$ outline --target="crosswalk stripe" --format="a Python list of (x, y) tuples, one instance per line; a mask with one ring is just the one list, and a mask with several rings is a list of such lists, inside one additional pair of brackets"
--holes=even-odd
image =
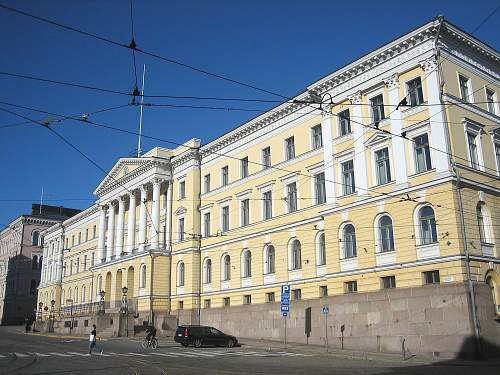
[(205, 351), (203, 352), (199, 352), (202, 353), (209, 354), (217, 356), (224, 356), (229, 354), (229, 352), (218, 352), (214, 351), (214, 352)]
[(182, 356), (187, 357), (194, 358), (197, 356), (195, 355), (179, 352), (168, 352), (168, 354), (172, 354), (178, 356)]
[(67, 352), (67, 354), (75, 355), (79, 356), (83, 356), (87, 357), (89, 355), (85, 353), (71, 352)]
[(70, 357), (73, 355), (61, 353), (51, 352), (49, 353), (47, 354), (49, 354), (62, 357)]
[(215, 354), (210, 354), (199, 352), (180, 352), (180, 354), (185, 354), (197, 356), (208, 357), (213, 357), (214, 355)]
[(151, 354), (159, 356), (172, 357), (177, 357), (174, 355), (168, 354), (166, 353), (155, 352), (151, 353)]
[(29, 355), (27, 354), (20, 353), (14, 352), (13, 354), (17, 356), (18, 357), (22, 358), (23, 357), (29, 357)]
[(109, 355), (125, 356), (129, 356), (128, 354), (122, 353), (108, 352)]
[(142, 356), (147, 357), (151, 356), (148, 354), (144, 354), (131, 352), (129, 353), (125, 353), (129, 355)]

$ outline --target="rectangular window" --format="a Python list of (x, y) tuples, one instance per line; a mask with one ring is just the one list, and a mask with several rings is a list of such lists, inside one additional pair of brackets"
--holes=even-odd
[(228, 185), (229, 181), (228, 166), (225, 166), (221, 168), (221, 185), (224, 186)]
[(178, 237), (179, 241), (183, 241), (185, 237), (184, 235), (185, 225), (185, 220), (184, 218), (180, 218), (178, 222)]
[(275, 302), (275, 293), (273, 292), (269, 292), (271, 293), (266, 293), (266, 302)]
[(95, 255), (94, 251), (91, 255), (91, 267), (93, 267), (95, 262)]
[(427, 284), (439, 284), (440, 282), (440, 278), (439, 271), (437, 270), (432, 270), (434, 271), (429, 271), (423, 272), (424, 283)]
[(210, 308), (211, 306), (211, 300), (209, 299), (205, 299), (204, 302), (204, 308)]
[(327, 297), (328, 295), (328, 287), (326, 286), (320, 286), (320, 297)]
[(370, 103), (372, 112), (372, 116), (373, 120), (375, 126), (377, 126), (379, 122), (383, 120), (385, 117), (383, 98), (383, 94), (380, 94), (370, 99)]
[(249, 213), (250, 207), (250, 201), (249, 199), (245, 199), (241, 201), (241, 225), (244, 226), (249, 225), (250, 211)]
[(66, 249), (70, 248), (68, 247), (69, 243), (68, 245), (69, 240), (67, 237), (65, 240), (65, 249)]
[(224, 206), (226, 207), (222, 207), (222, 231), (225, 232), (229, 230), (229, 206)]
[(339, 130), (339, 134), (340, 136), (344, 136), (351, 133), (352, 132), (351, 127), (350, 120), (350, 116), (349, 109), (346, 109), (338, 114)]
[(390, 165), (388, 148), (384, 148), (375, 152), (375, 159), (376, 167), (377, 181), (378, 185), (382, 185), (391, 181)]
[(97, 234), (97, 229), (95, 224), (93, 227), (93, 239), (95, 239)]
[(267, 220), (272, 218), (272, 191), (268, 191), (263, 193), (263, 216), (264, 220)]
[(285, 141), (285, 159), (288, 160), (295, 158), (295, 151), (294, 138), (293, 136), (288, 138)]
[(76, 246), (75, 245), (75, 235), (72, 235), (72, 247)]
[(178, 301), (178, 310), (183, 310), (184, 305), (183, 301)]
[(356, 293), (357, 291), (357, 281), (349, 281), (344, 283), (345, 293)]
[(459, 75), (459, 82), (461, 99), (466, 102), (469, 102), (473, 99), (470, 95), (470, 83), (468, 78), (461, 75)]
[(241, 178), (245, 178), (248, 177), (249, 173), (249, 162), (248, 157), (247, 157), (240, 159), (241, 167)]
[(486, 89), (486, 98), (488, 110), (491, 113), (496, 114), (495, 102), (496, 97), (495, 92), (489, 89)]
[(250, 304), (251, 304), (251, 295), (244, 295), (243, 298), (243, 304), (247, 305)]
[(67, 262), (64, 262), (63, 269), (63, 275), (66, 276), (67, 274)]
[(312, 144), (312, 148), (314, 149), (318, 149), (322, 147), (323, 147), (322, 136), (322, 129), (320, 124), (311, 128)]
[(88, 241), (89, 239), (89, 231), (88, 227), (85, 231), (85, 241)]
[(230, 305), (230, 297), (224, 297), (223, 300), (223, 306), (225, 307), (229, 307)]
[(211, 183), (210, 174), (208, 174), (204, 176), (204, 192), (206, 193), (210, 192), (211, 188)]
[(270, 167), (271, 165), (271, 151), (270, 147), (267, 147), (262, 150), (262, 159), (263, 169), (266, 169)]
[(349, 160), (341, 164), (342, 174), (342, 181), (343, 195), (346, 195), (351, 194), (355, 192), (355, 184), (354, 171), (353, 160)]
[(211, 232), (210, 227), (211, 229), (211, 216), (210, 212), (208, 212), (204, 214), (204, 237), (209, 237)]
[(83, 262), (83, 271), (86, 271), (87, 269), (87, 255), (84, 255)]
[(381, 278), (381, 285), (383, 289), (389, 289), (396, 288), (396, 281), (395, 276), (387, 276)]
[(179, 199), (184, 199), (186, 196), (186, 190), (185, 181), (181, 181), (179, 184)]
[(428, 136), (427, 134), (424, 134), (413, 138), (415, 159), (415, 173), (421, 173), (432, 169), (430, 152)]
[(322, 204), (326, 202), (325, 178), (324, 172), (317, 174), (316, 173), (314, 183), (315, 181), (315, 202), (317, 205)]
[(81, 244), (82, 240), (81, 242), (82, 236), (81, 232), (79, 232), (78, 235), (78, 244)]
[(408, 102), (409, 106), (417, 106), (423, 103), (424, 102), (423, 97), (423, 93), (421, 81), (420, 77), (418, 77), (406, 83), (407, 89), (407, 94)]
[(297, 191), (296, 184), (297, 183), (293, 182), (287, 185), (287, 205), (288, 211), (289, 213), (294, 212), (297, 210)]
[(469, 152), (469, 157), (471, 164), (473, 168), (479, 169), (478, 149), (477, 144), (477, 137), (476, 135), (469, 132), (467, 132), (467, 136)]
[(301, 300), (301, 289), (293, 289), (292, 292), (293, 300), (297, 301)]
[(496, 160), (497, 170), (500, 175), (500, 145), (495, 143), (495, 152)]

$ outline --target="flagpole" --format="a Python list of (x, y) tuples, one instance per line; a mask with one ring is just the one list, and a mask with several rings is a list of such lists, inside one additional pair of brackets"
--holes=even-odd
[(141, 99), (140, 110), (140, 118), (139, 135), (138, 144), (137, 157), (140, 157), (142, 153), (141, 146), (142, 125), (143, 111), (144, 92), (145, 78), (146, 65), (144, 64), (143, 68), (142, 85)]

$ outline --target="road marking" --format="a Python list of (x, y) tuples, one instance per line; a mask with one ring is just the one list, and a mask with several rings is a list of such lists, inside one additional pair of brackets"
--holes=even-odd
[(14, 352), (13, 354), (17, 356), (18, 357), (22, 358), (25, 357), (29, 357), (29, 355), (27, 354), (20, 353)]
[(34, 352), (35, 355), (41, 357), (48, 357), (51, 355), (47, 354), (44, 354), (36, 352)]
[(123, 353), (118, 353), (112, 352), (108, 352), (109, 355), (125, 356), (127, 357), (130, 355)]
[(71, 357), (72, 355), (62, 353), (50, 352), (49, 354), (58, 356), (63, 357)]
[(127, 353), (125, 354), (139, 356), (147, 357), (151, 356), (149, 354), (145, 354), (130, 352), (131, 353)]
[(2, 358), (5, 358), (5, 356), (0, 354), (1, 359)]
[(83, 356), (87, 357), (89, 355), (86, 353), (70, 352), (67, 352), (67, 353), (72, 355)]
[(168, 354), (166, 353), (155, 352), (151, 353), (151, 354), (159, 356), (172, 357), (177, 357), (174, 355)]
[(179, 352), (180, 355), (184, 354), (198, 356), (208, 357), (212, 357), (215, 355), (211, 354), (208, 354), (200, 352)]
[(196, 355), (189, 354), (180, 352), (168, 352), (168, 354), (172, 354), (177, 356), (181, 356), (193, 358), (196, 358)]

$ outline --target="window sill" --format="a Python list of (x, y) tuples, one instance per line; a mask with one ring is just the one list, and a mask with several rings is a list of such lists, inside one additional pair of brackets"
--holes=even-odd
[(290, 281), (295, 280), (301, 279), (302, 277), (302, 269), (296, 269), (294, 270), (289, 270), (288, 273), (289, 279)]
[(357, 257), (351, 257), (349, 258), (345, 258), (340, 260), (340, 266), (341, 272), (356, 270), (358, 267), (358, 261)]
[(382, 266), (396, 263), (396, 252), (394, 249), (393, 251), (389, 251), (376, 253), (376, 265), (378, 266)]
[(394, 182), (396, 181), (392, 180), (381, 184), (373, 185), (372, 188), (378, 188), (388, 186), (396, 183)]
[(263, 278), (264, 285), (265, 284), (272, 284), (276, 282), (276, 277), (275, 273), (271, 273), (273, 274), (265, 274)]
[(317, 265), (316, 268), (316, 272), (317, 276), (323, 276), (327, 273), (326, 264), (321, 264), (323, 265)]
[(344, 198), (346, 198), (357, 195), (357, 191), (354, 191), (354, 192), (346, 194), (341, 195), (338, 197), (339, 199)]
[(434, 172), (435, 172), (435, 168), (432, 168), (425, 171), (420, 172), (416, 172), (408, 176), (408, 178), (418, 177), (420, 176)]
[(484, 256), (493, 257), (495, 256), (494, 251), (494, 247), (495, 245), (491, 243), (487, 243), (481, 242), (481, 245), (482, 253)]
[(230, 287), (230, 280), (225, 280), (221, 281), (221, 289), (223, 290), (230, 289), (231, 285)]
[(244, 287), (248, 287), (252, 286), (252, 280), (251, 276), (246, 276), (248, 277), (243, 277), (241, 280), (241, 286)]
[(422, 245), (418, 245), (416, 246), (417, 254), (417, 259), (420, 260), (439, 257), (440, 255), (439, 242), (434, 243)]

